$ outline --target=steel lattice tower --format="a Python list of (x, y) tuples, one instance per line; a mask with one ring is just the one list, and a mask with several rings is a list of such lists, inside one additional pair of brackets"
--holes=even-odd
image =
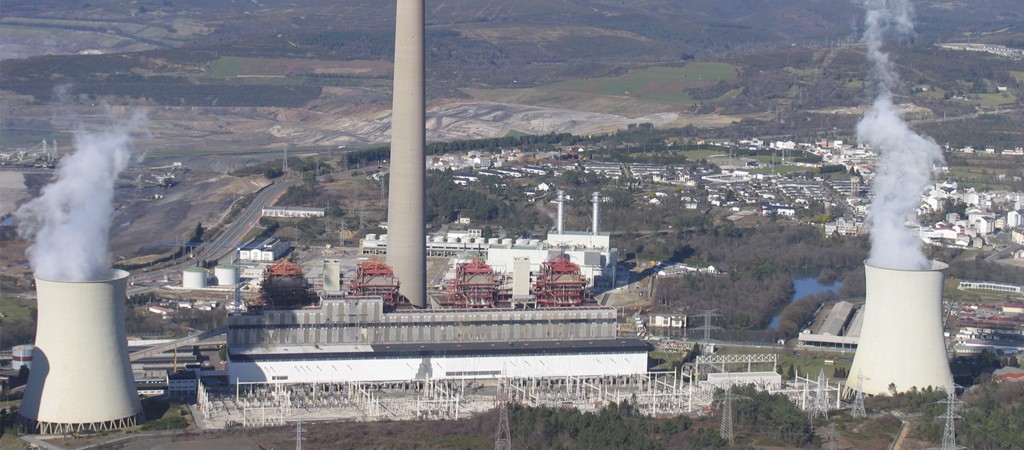
[(729, 445), (734, 445), (733, 419), (733, 409), (732, 404), (733, 400), (738, 400), (749, 399), (746, 397), (734, 394), (730, 391), (725, 391), (722, 395), (722, 418), (720, 428), (720, 436), (724, 439), (728, 441)]
[(302, 450), (302, 442), (305, 438), (303, 436), (302, 421), (300, 420), (296, 422), (296, 437), (295, 450)]
[(827, 384), (827, 379), (822, 368), (819, 374), (815, 391), (815, 397), (811, 408), (810, 415), (811, 419), (823, 416), (823, 417), (828, 418), (828, 402), (826, 390)]
[(858, 378), (855, 397), (853, 405), (852, 417), (857, 418), (866, 418), (866, 412), (864, 404), (864, 396), (862, 388), (863, 384), (863, 373), (859, 373)]
[(944, 450), (956, 450), (962, 448), (956, 444), (955, 420), (962, 417), (957, 415), (955, 411), (958, 404), (964, 403), (956, 398), (956, 385), (951, 383), (947, 393), (947, 398), (938, 402), (946, 404), (946, 413), (938, 417), (940, 419), (945, 419), (945, 424), (941, 449)]
[(703, 338), (701, 342), (701, 348), (702, 352), (706, 351), (707, 346), (711, 343), (711, 339), (710, 334), (712, 330), (721, 330), (721, 327), (711, 325), (711, 320), (724, 317), (715, 310), (701, 310), (700, 313), (696, 317), (704, 317), (704, 325), (700, 327), (696, 327), (695, 330), (703, 330)]
[(511, 443), (508, 410), (508, 405), (502, 402), (499, 406), (499, 425), (496, 433), (495, 444), (495, 450), (511, 450)]

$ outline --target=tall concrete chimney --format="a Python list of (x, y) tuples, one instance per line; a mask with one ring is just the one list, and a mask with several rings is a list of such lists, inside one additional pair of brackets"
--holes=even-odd
[(557, 190), (557, 234), (562, 236), (564, 229), (564, 210), (565, 194), (563, 190)]
[(599, 234), (599, 212), (600, 208), (601, 196), (600, 192), (595, 192), (592, 197), (593, 209), (592, 225), (593, 235), (596, 236)]
[(951, 371), (947, 357), (943, 331), (942, 297), (945, 263), (933, 261), (930, 270), (905, 270), (881, 268), (865, 263), (866, 294), (860, 338), (848, 379), (857, 380), (863, 374), (862, 392), (873, 395), (888, 395), (893, 392), (905, 392), (914, 387), (921, 389), (929, 386), (945, 390), (951, 379)]
[(424, 0), (397, 0), (392, 124), (391, 161), (388, 206), (388, 236), (387, 261), (401, 282), (400, 292), (414, 307), (426, 308), (426, 273), (424, 197), (425, 193), (425, 162), (424, 158), (425, 136), (424, 25)]

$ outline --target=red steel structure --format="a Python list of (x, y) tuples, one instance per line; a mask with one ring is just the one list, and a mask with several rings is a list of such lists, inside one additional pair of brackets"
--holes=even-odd
[(353, 296), (379, 296), (383, 299), (386, 306), (393, 309), (397, 306), (400, 300), (399, 289), (400, 283), (392, 268), (378, 259), (371, 259), (364, 262), (359, 263), (355, 276), (349, 287)]
[(457, 264), (455, 278), (449, 286), (447, 294), (442, 302), (443, 304), (459, 308), (473, 308), (494, 307), (498, 299), (499, 289), (501, 282), (500, 278), (490, 266), (473, 256), (468, 261)]
[(318, 300), (310, 285), (298, 265), (283, 259), (265, 269), (260, 291), (257, 298), (247, 303), (250, 310), (259, 309), (287, 309), (300, 308), (316, 304)]
[(532, 292), (536, 299), (539, 306), (554, 307), (560, 307), (577, 306), (590, 301), (590, 293), (587, 287), (587, 281), (581, 274), (579, 266), (569, 261), (565, 255), (559, 255), (542, 264), (540, 275), (533, 287)]

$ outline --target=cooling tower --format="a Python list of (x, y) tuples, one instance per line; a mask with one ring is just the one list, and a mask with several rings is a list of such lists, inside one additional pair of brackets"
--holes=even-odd
[(387, 262), (401, 282), (400, 294), (406, 297), (412, 305), (421, 308), (426, 306), (426, 270), (424, 198), (425, 184), (425, 162), (424, 157), (425, 131), (424, 32), (424, 0), (397, 0), (392, 126), (391, 158), (388, 205), (388, 233)]
[(916, 387), (920, 389), (930, 386), (943, 389), (951, 382), (951, 373), (947, 356), (943, 332), (942, 300), (945, 263), (933, 261), (930, 270), (899, 270), (876, 267), (865, 263), (866, 279), (866, 301), (860, 338), (850, 373), (848, 385), (855, 388), (862, 373), (862, 392), (873, 395), (889, 395), (893, 386), (898, 393)]
[(36, 278), (38, 306), (37, 334), (31, 370), (20, 411), (26, 430), (43, 434), (54, 434), (113, 429), (136, 425), (143, 420), (141, 404), (136, 390), (129, 360), (124, 325), (124, 312), (127, 272), (115, 269), (111, 280), (84, 282), (61, 282)]

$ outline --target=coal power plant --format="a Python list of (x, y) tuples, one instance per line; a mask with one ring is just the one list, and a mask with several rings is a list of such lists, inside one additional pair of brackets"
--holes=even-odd
[(37, 332), (31, 370), (20, 411), (25, 431), (45, 434), (59, 434), (102, 431), (133, 426), (143, 421), (142, 409), (129, 361), (124, 318), (127, 272), (115, 269), (109, 280), (76, 282), (48, 280), (36, 277), (38, 308)]
[(944, 340), (942, 298), (944, 277), (947, 264), (933, 260), (928, 270), (906, 270), (877, 267), (866, 262), (866, 302), (860, 339), (850, 373), (851, 386), (869, 395), (884, 395), (929, 387), (947, 389), (952, 381)]

